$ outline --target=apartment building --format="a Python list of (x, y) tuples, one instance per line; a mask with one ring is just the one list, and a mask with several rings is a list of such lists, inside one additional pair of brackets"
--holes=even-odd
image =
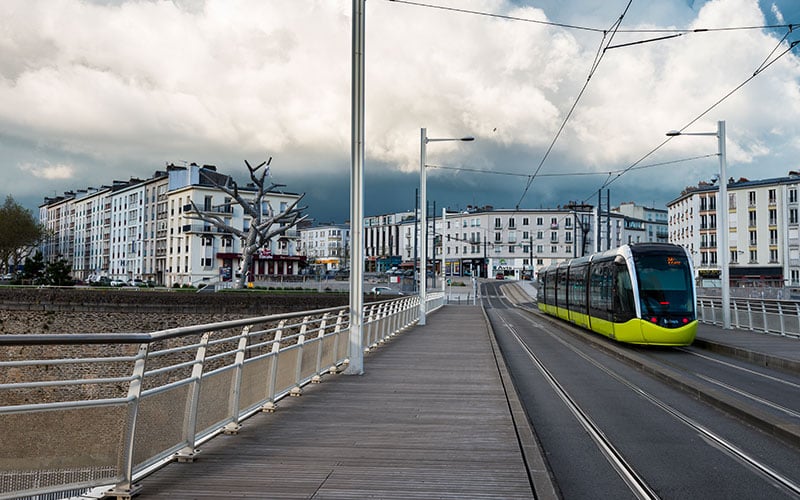
[[(204, 213), (219, 216), (230, 228), (247, 230), (252, 219), (215, 184), (224, 184), (228, 176), (218, 173), (215, 166), (192, 164), (186, 167), (172, 165), (145, 180), (114, 181), (113, 185), (70, 192), (56, 198), (47, 198), (39, 208), (40, 220), (48, 230), (48, 237), (41, 247), (47, 261), (64, 258), (70, 263), (75, 279), (88, 280), (101, 276), (122, 280), (144, 279), (168, 286), (197, 285), (203, 282), (226, 281), (238, 278), (242, 263), (241, 242), (231, 231), (197, 219), (197, 215)], [(254, 259), (250, 280), (277, 274), (298, 274), (306, 258), (298, 254), (299, 236), (295, 229), (290, 229), (261, 248)], [(274, 192), (265, 197), (261, 209), (264, 214), (281, 212), (299, 197), (293, 193)], [(256, 191), (255, 186), (244, 186), (238, 190), (245, 199), (252, 199)]]
[[(728, 182), (728, 211), (727, 218), (730, 286), (800, 286), (800, 225), (798, 221), (798, 189), (800, 185), (800, 173), (790, 172), (787, 177), (751, 181), (743, 178), (737, 181), (731, 178)], [(668, 203), (669, 240), (688, 249), (693, 259), (700, 280), (718, 280), (720, 275), (719, 258), (717, 248), (719, 225), (717, 210), (719, 189), (717, 185), (702, 182), (697, 186), (692, 186), (685, 189), (678, 198)]]
[(626, 243), (651, 242), (660, 242), (664, 243), (668, 242), (668, 210), (639, 205), (632, 201), (622, 203), (617, 207), (611, 209), (612, 212), (620, 214), (625, 217), (624, 222), (625, 226), (628, 231), (627, 239)]
[(350, 232), (349, 225), (330, 224), (300, 230), (300, 240), (299, 253), (306, 256), (308, 266), (317, 274), (348, 268)]

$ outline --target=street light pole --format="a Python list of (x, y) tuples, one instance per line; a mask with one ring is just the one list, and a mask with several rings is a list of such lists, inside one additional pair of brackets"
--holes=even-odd
[(426, 146), (428, 142), (459, 141), (473, 141), (475, 137), (449, 138), (428, 138), (426, 134), (426, 128), (421, 128), (420, 133), (420, 206), (424, 207), (420, 213), (420, 223), (422, 234), (421, 239), (423, 243), (420, 249), (420, 267), (422, 271), (419, 281), (420, 286), (419, 291), (419, 325), (426, 325), (426, 320), (427, 296), (426, 292), (427, 282), (427, 188), (426, 165)]
[(442, 207), (442, 221), (441, 242), (442, 240), (441, 271), (442, 291), (445, 298), (445, 303), (447, 299), (446, 292), (446, 284), (447, 280), (446, 275), (446, 233), (447, 235), (446, 207)]
[(718, 230), (717, 247), (718, 261), (721, 267), (722, 319), (724, 329), (731, 329), (730, 291), (729, 268), (729, 247), (728, 240), (729, 236), (728, 217), (727, 173), (726, 154), (726, 125), (724, 120), (718, 122), (717, 132), (690, 133), (678, 131), (669, 131), (666, 135), (671, 137), (681, 135), (714, 136), (718, 137), (719, 167), (720, 172), (719, 187), (719, 199), (717, 205), (717, 226)]

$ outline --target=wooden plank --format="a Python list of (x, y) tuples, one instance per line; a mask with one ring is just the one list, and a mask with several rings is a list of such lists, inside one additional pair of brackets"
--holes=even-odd
[(532, 493), (480, 307), (448, 307), (428, 316), (428, 325), (411, 329), (365, 356), (365, 375), (326, 377), (321, 385), (307, 386), (302, 397), (282, 400), (275, 414), (259, 414), (245, 421), (238, 436), (220, 436), (205, 444), (196, 463), (170, 465), (143, 480), (140, 498), (217, 498), (226, 497), (351, 499), (356, 498), (450, 498), (495, 499), (534, 498)]

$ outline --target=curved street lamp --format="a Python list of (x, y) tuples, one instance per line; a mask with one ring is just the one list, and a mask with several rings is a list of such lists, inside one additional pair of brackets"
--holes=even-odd
[(427, 264), (427, 199), (426, 156), (426, 145), (430, 142), (459, 141), (474, 141), (474, 137), (448, 138), (431, 138), (427, 137), (426, 128), (421, 128), (420, 139), (420, 222), (422, 234), (422, 244), (420, 248), (420, 266), (422, 270), (421, 276), (419, 279), (420, 286), (419, 293), (420, 304), (418, 325), (426, 325), (426, 308)]
[(729, 257), (728, 234), (729, 230), (728, 223), (728, 206), (725, 139), (726, 135), (725, 121), (718, 121), (718, 127), (716, 132), (691, 133), (674, 130), (667, 132), (667, 136), (672, 137), (684, 135), (691, 136), (716, 136), (718, 140), (718, 148), (720, 160), (719, 200), (717, 206), (717, 227), (722, 229), (718, 231), (717, 246), (718, 259), (721, 269), (722, 317), (723, 329), (731, 329), (730, 291), (729, 272), (729, 267), (728, 263)]

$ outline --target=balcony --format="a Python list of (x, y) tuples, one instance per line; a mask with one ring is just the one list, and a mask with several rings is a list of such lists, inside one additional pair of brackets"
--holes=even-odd
[[(206, 207), (198, 207), (199, 210), (204, 213), (208, 213), (233, 214), (233, 207), (231, 203), (227, 205), (214, 206)], [(183, 212), (195, 212), (194, 207), (190, 204), (185, 204), (182, 208)]]

